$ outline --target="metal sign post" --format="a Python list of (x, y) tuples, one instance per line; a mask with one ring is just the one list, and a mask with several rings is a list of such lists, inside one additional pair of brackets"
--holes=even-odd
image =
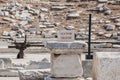
[(91, 24), (92, 26), (91, 22), (91, 18), (92, 14), (89, 14), (89, 33), (88, 37), (89, 35), (88, 42), (88, 55), (86, 55), (86, 59), (93, 59), (93, 55), (91, 55)]

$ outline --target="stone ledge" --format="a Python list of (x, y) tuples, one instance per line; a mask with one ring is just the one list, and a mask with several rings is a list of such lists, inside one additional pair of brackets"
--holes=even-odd
[(68, 42), (64, 42), (52, 41), (48, 41), (46, 45), (48, 47), (46, 48), (53, 49), (61, 49), (65, 48), (72, 49), (82, 49), (87, 47), (87, 43), (83, 41), (78, 41)]
[(82, 78), (54, 78), (48, 77), (43, 80), (85, 80)]
[(52, 49), (52, 52), (50, 53), (55, 54), (67, 54), (65, 55), (69, 54), (67, 55), (72, 54), (80, 54), (84, 51), (81, 49)]

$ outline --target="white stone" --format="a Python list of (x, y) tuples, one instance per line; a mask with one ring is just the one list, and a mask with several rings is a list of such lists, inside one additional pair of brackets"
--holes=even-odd
[(71, 13), (66, 16), (69, 18), (76, 18), (80, 16), (79, 13)]
[(29, 69), (46, 69), (50, 68), (50, 62), (44, 61), (30, 61), (30, 63), (24, 68)]
[(4, 31), (3, 34), (3, 36), (8, 36), (9, 34), (9, 32), (8, 31)]
[(99, 3), (105, 3), (109, 0), (98, 0)]
[(74, 28), (74, 26), (69, 26), (65, 27), (67, 30), (73, 30)]
[(54, 77), (81, 77), (83, 75), (83, 71), (81, 62), (81, 58), (79, 57), (82, 57), (78, 54), (72, 54), (66, 55), (62, 54), (64, 55), (57, 54), (53, 54), (52, 52), (51, 56), (52, 54), (51, 59), (52, 57), (51, 71), (51, 76)]
[(20, 80), (43, 80), (44, 76), (49, 74), (49, 70), (45, 69), (46, 70), (42, 69), (44, 70), (38, 70), (40, 69), (36, 70), (32, 69), (34, 70), (20, 70), (19, 72), (19, 76)]
[(56, 6), (52, 6), (51, 9), (54, 10), (62, 10), (66, 8), (66, 6), (62, 5), (58, 5)]
[(120, 52), (97, 52), (96, 54), (95, 52), (93, 63), (93, 80), (119, 80), (120, 78)]
[(46, 21), (45, 16), (46, 15), (42, 13), (41, 15), (40, 13), (40, 21)]

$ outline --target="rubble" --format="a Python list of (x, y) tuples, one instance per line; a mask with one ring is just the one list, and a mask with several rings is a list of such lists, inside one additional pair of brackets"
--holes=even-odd
[(105, 26), (107, 31), (110, 31), (115, 29), (115, 26), (110, 24), (106, 24)]

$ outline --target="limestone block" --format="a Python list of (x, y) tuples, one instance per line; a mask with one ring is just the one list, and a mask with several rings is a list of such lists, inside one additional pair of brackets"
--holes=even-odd
[(62, 48), (73, 48), (71, 49), (79, 48), (80, 49), (81, 48), (82, 49), (86, 47), (87, 47), (87, 43), (83, 41), (82, 42), (78, 41), (68, 42), (64, 42), (52, 41), (48, 41), (47, 43), (47, 47), (51, 49)]
[(96, 54), (95, 52), (93, 63), (93, 80), (120, 80), (120, 52), (97, 52)]
[(62, 54), (63, 55), (59, 54), (51, 54), (51, 59), (52, 59), (51, 63), (52, 61), (51, 68), (51, 76), (54, 77), (81, 77), (83, 75), (83, 71), (81, 61), (80, 55), (78, 54), (68, 54), (70, 55)]
[(85, 78), (92, 77), (92, 66), (93, 60), (84, 60), (82, 61), (83, 73), (83, 77)]
[(30, 61), (30, 63), (24, 68), (29, 69), (46, 69), (50, 68), (50, 62), (46, 61)]
[(20, 70), (19, 72), (19, 76), (20, 80), (44, 80), (44, 77), (48, 75), (49, 74), (49, 70), (45, 69), (46, 70), (40, 70), (36, 69), (38, 70)]

